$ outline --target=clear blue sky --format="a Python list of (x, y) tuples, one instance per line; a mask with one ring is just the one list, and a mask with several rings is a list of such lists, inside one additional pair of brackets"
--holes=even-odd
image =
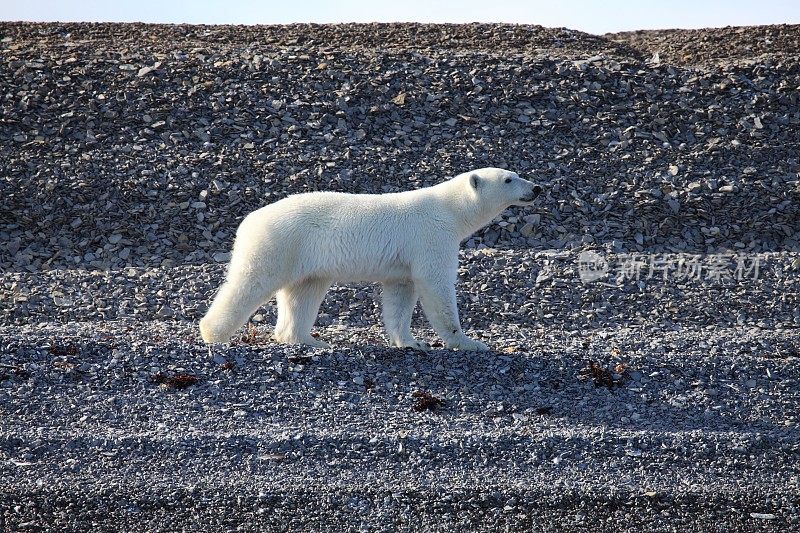
[(538, 24), (551, 27), (567, 27), (592, 33), (640, 29), (716, 27), (730, 25), (751, 25), (789, 23), (800, 24), (800, 0), (482, 0), (445, 1), (427, 0), (286, 0), (274, 1), (214, 0), (0, 0), (0, 20), (57, 21), (93, 21), (226, 24), (278, 24), (294, 22), (391, 22), (396, 21), (433, 22), (505, 22)]

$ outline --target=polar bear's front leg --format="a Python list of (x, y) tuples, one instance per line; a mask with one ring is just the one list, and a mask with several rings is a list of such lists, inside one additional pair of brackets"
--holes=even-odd
[(489, 349), (484, 343), (469, 338), (462, 331), (458, 314), (455, 288), (457, 273), (457, 268), (446, 269), (440, 267), (448, 264), (439, 265), (433, 263), (431, 268), (419, 271), (415, 280), (415, 285), (420, 293), (423, 309), (426, 316), (436, 332), (442, 339), (448, 348), (470, 351), (485, 351)]
[(391, 280), (383, 283), (382, 299), (384, 324), (391, 346), (403, 348), (408, 347), (420, 350), (430, 350), (430, 345), (414, 338), (410, 329), (413, 312), (418, 299), (413, 282), (409, 280)]

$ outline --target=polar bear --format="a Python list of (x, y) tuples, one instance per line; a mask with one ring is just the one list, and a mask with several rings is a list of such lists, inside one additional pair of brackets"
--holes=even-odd
[(517, 173), (497, 168), (483, 168), (461, 174), (437, 185), (407, 192), (380, 194), (351, 194), (335, 192), (315, 192), (293, 195), (250, 213), (238, 227), (226, 279), (200, 324), (201, 336), (206, 343), (227, 343), (233, 334), (258, 308), (276, 295), (279, 314), (273, 336), (278, 342), (323, 347), (328, 345), (313, 337), (311, 331), (323, 298), (333, 282), (365, 281), (382, 283), (383, 319), (391, 346), (428, 350), (428, 345), (413, 338), (410, 327), (413, 310), (419, 297), (426, 317), (448, 348), (475, 351), (488, 349), (485, 344), (467, 337), (461, 329), (456, 301), (459, 242), (487, 224), (510, 205), (529, 206), (541, 191), (541, 187), (519, 177)]

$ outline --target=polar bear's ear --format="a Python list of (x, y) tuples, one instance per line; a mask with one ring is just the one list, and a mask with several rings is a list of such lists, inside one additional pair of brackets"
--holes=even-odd
[(477, 190), (479, 186), (480, 178), (477, 174), (471, 174), (469, 180), (472, 187)]

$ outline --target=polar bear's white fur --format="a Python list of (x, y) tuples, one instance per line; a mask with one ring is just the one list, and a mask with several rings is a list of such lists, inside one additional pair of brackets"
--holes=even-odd
[(294, 195), (250, 213), (238, 227), (226, 280), (200, 324), (201, 336), (206, 343), (228, 342), (235, 331), (263, 304), (276, 294), (279, 314), (273, 337), (280, 342), (304, 344), (320, 347), (327, 345), (311, 336), (311, 329), (325, 294), (333, 282), (362, 281), (383, 283), (383, 318), (391, 346), (426, 349), (427, 345), (412, 337), (410, 326), (413, 311), (419, 297), (428, 321), (449, 348), (468, 350), (487, 350), (486, 345), (467, 337), (462, 331), (457, 310), (455, 286), (457, 277), (459, 243), (511, 205), (529, 205), (542, 189), (509, 170), (486, 168), (465, 173), (437, 185), (412, 191), (386, 194), (349, 194), (334, 192), (317, 192)]

